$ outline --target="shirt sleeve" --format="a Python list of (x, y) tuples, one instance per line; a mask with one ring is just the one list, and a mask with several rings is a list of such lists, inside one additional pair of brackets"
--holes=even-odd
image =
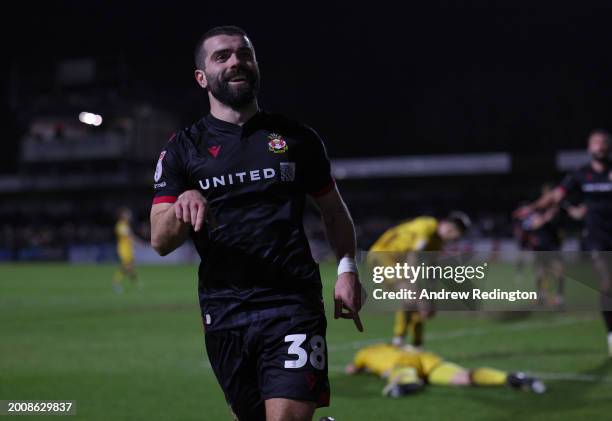
[(435, 219), (428, 217), (418, 217), (411, 222), (405, 225), (404, 236), (406, 247), (410, 251), (422, 251), (430, 241), (436, 231), (437, 223)]
[(186, 190), (186, 173), (176, 133), (170, 139), (163, 150), (162, 150), (157, 162), (154, 175), (154, 195), (153, 204), (164, 203), (174, 203), (179, 195)]
[(118, 223), (116, 226), (116, 235), (119, 236), (125, 237), (130, 235), (130, 228), (127, 224), (123, 223)]
[(580, 183), (579, 176), (579, 172), (575, 172), (566, 175), (560, 184), (559, 187), (567, 194), (573, 193), (579, 191)]
[(335, 182), (331, 174), (331, 166), (322, 138), (312, 129), (306, 126), (307, 132), (302, 163), (306, 167), (304, 172), (305, 176), (304, 182), (304, 186), (307, 193), (314, 197), (322, 196), (332, 190), (335, 186)]

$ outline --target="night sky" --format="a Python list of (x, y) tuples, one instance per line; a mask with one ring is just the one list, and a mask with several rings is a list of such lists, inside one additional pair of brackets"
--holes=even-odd
[[(312, 125), (325, 137), (330, 154), (335, 157), (405, 154), (510, 151), (516, 155), (583, 147), (587, 132), (594, 127), (612, 128), (612, 27), (612, 2), (455, 2), (424, 2), (419, 6), (402, 7), (367, 1), (368, 5), (298, 2), (262, 6), (260, 2), (164, 2), (87, 2), (81, 1), (23, 5), (11, 15), (15, 27), (9, 31), (6, 54), (11, 62), (28, 68), (28, 78), (54, 71), (56, 61), (64, 58), (126, 56), (130, 85), (139, 96), (154, 92), (159, 105), (173, 109), (185, 125), (206, 113), (206, 99), (193, 80), (193, 47), (198, 37), (209, 27), (221, 24), (236, 24), (246, 29), (254, 43), (262, 75), (261, 105), (268, 110), (284, 113)], [(16, 119), (16, 111), (3, 102), (4, 118)]]

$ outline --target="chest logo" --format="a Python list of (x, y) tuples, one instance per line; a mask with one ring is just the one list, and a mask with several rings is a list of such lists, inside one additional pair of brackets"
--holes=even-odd
[(221, 147), (220, 145), (213, 145), (215, 146), (210, 146), (208, 149), (209, 153), (214, 157), (212, 158), (217, 158), (218, 155), (220, 151)]
[(288, 146), (286, 142), (282, 136), (276, 133), (272, 133), (268, 135), (268, 139), (271, 139), (268, 143), (268, 150), (273, 153), (283, 153), (288, 150)]

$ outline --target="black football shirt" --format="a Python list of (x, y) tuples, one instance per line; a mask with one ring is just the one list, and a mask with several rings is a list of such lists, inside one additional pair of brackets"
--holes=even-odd
[(206, 329), (212, 330), (236, 327), (261, 319), (300, 312), (322, 311), (321, 282), (318, 266), (312, 257), (303, 226), (303, 214), (307, 196), (323, 195), (335, 187), (330, 171), (330, 163), (321, 138), (311, 128), (277, 115), (259, 112), (241, 126), (217, 119), (210, 114), (191, 126), (175, 133), (162, 151), (156, 166), (153, 203), (173, 203), (183, 191), (198, 189), (206, 199), (209, 207), (206, 223), (200, 232), (191, 231), (191, 236), (201, 260), (198, 272), (200, 305)]
[[(538, 251), (552, 251), (559, 250), (561, 246), (560, 227), (560, 216), (558, 212), (552, 219), (536, 229), (529, 232), (530, 240), (533, 250)], [(535, 211), (541, 216), (545, 212)]]
[(612, 167), (609, 162), (603, 172), (596, 172), (590, 164), (583, 166), (573, 173), (567, 175), (561, 184), (561, 188), (568, 193), (579, 193), (587, 208), (587, 212), (585, 218), (585, 227), (587, 231), (587, 239), (594, 240), (598, 243), (612, 244)]

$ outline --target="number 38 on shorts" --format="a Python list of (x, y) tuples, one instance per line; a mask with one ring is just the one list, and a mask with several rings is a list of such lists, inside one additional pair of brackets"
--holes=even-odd
[(289, 344), (287, 354), (294, 358), (284, 361), (284, 367), (290, 369), (296, 369), (304, 367), (309, 362), (315, 368), (319, 370), (325, 369), (326, 365), (326, 348), (325, 339), (320, 335), (312, 336), (308, 342), (306, 334), (292, 334), (285, 336), (285, 342)]

